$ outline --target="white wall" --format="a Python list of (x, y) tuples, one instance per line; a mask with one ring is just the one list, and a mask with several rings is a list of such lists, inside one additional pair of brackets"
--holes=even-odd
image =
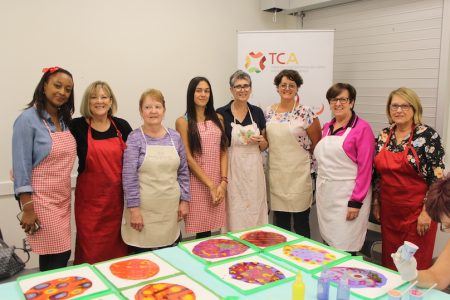
[[(94, 80), (104, 80), (110, 83), (119, 101), (119, 116), (128, 120), (134, 128), (140, 124), (138, 110), (138, 98), (144, 90), (153, 87), (162, 90), (166, 98), (168, 108), (165, 122), (167, 126), (174, 127), (174, 120), (185, 112), (185, 96), (188, 82), (194, 76), (203, 75), (209, 78), (212, 84), (216, 106), (225, 104), (230, 98), (227, 84), (229, 75), (235, 70), (237, 63), (237, 30), (261, 30), (284, 29), (287, 17), (279, 15), (276, 23), (272, 23), (272, 15), (259, 11), (259, 0), (189, 0), (156, 1), (144, 0), (123, 1), (115, 0), (90, 0), (68, 1), (49, 0), (35, 1), (18, 0), (14, 1), (0, 1), (0, 25), (1, 49), (0, 53), (2, 104), (0, 114), (3, 124), (1, 131), (3, 143), (0, 152), (0, 226), (6, 242), (20, 246), (24, 235), (19, 228), (15, 215), (18, 209), (12, 195), (12, 185), (8, 179), (8, 171), (11, 166), (11, 141), (13, 121), (29, 101), (42, 74), (41, 68), (58, 65), (66, 68), (74, 74), (77, 115), (81, 97), (85, 87)], [(36, 257), (27, 267), (36, 266)]]

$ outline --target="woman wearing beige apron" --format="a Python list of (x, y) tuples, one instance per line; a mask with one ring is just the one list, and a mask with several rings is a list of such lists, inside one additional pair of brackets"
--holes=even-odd
[(40, 271), (50, 270), (65, 267), (71, 254), (71, 180), (70, 175), (76, 156), (76, 143), (68, 128), (74, 108), (73, 81), (72, 76), (68, 71), (58, 67), (43, 69), (44, 74), (35, 91), (33, 99), (28, 105), (27, 109), (15, 120), (13, 131), (13, 166), (15, 195), (19, 198), (22, 211), (18, 216), (21, 225), (27, 235), (27, 239), (33, 252), (39, 254), (39, 265)]
[(311, 168), (312, 158), (311, 153), (321, 136), (320, 124), (317, 117), (311, 109), (296, 102), (297, 93), (303, 81), (298, 72), (294, 70), (283, 70), (274, 78), (274, 83), (277, 87), (277, 91), (280, 96), (280, 102), (269, 107), (266, 113), (267, 125), (266, 129), (269, 146), (269, 159), (268, 164), (270, 208), (274, 211), (274, 220), (276, 225), (291, 231), (291, 216), (294, 220), (294, 231), (306, 237), (310, 237), (309, 218), (309, 213), (312, 200), (312, 193)]
[(123, 178), (125, 201), (124, 220), (122, 226), (122, 238), (129, 245), (134, 253), (158, 249), (175, 245), (181, 240), (181, 235), (179, 222), (185, 217), (188, 211), (189, 191), (189, 174), (183, 145), (179, 134), (175, 130), (165, 128), (162, 124), (165, 111), (165, 103), (162, 92), (152, 89), (143, 93), (140, 100), (140, 112), (144, 122), (142, 126), (131, 133), (127, 141), (127, 147), (124, 154)]
[(228, 176), (227, 199), (227, 231), (235, 231), (268, 223), (268, 210), (266, 196), (266, 185), (261, 152), (267, 148), (268, 144), (265, 138), (265, 119), (263, 111), (258, 107), (247, 102), (251, 94), (251, 77), (246, 73), (238, 69), (230, 78), (230, 90), (234, 98), (230, 103), (216, 110), (224, 119), (225, 132), (230, 143), (228, 150)]
[(318, 165), (316, 200), (320, 233), (325, 242), (335, 248), (350, 252), (354, 254), (362, 248), (365, 239), (368, 223), (368, 217), (370, 212), (372, 163), (374, 151), (374, 136), (370, 125), (365, 121), (357, 116), (353, 110), (356, 97), (356, 90), (350, 84), (338, 83), (331, 87), (326, 94), (334, 119), (324, 125), (322, 138), (317, 145), (314, 152)]

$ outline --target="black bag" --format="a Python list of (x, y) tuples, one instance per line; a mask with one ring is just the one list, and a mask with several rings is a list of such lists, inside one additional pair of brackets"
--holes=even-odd
[[(15, 248), (14, 246), (10, 247), (0, 238), (0, 280), (8, 278), (14, 275), (19, 272), (25, 268), (25, 264), (30, 259), (30, 255), (28, 251), (24, 249), (20, 248)], [(15, 249), (20, 249), (26, 253), (28, 257), (25, 263), (24, 261), (23, 263), (22, 259), (15, 254)]]

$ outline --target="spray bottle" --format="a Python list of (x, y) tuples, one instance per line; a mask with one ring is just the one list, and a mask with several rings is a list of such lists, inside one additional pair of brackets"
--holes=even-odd
[(328, 300), (329, 296), (329, 290), (330, 282), (328, 274), (328, 269), (326, 268), (325, 267), (322, 271), (320, 276), (318, 280), (317, 291), (317, 300)]
[(301, 271), (299, 271), (296, 276), (296, 278), (292, 286), (292, 300), (304, 300), (305, 298), (305, 285), (302, 279), (302, 276)]
[(344, 273), (340, 279), (337, 289), (337, 295), (336, 300), (349, 300), (350, 298), (350, 289), (348, 283), (348, 278), (347, 273)]

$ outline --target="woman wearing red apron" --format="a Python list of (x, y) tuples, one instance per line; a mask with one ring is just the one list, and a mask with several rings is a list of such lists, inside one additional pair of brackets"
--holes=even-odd
[(68, 71), (58, 67), (43, 69), (44, 73), (27, 108), (15, 121), (13, 131), (13, 166), (15, 195), (19, 198), (22, 211), (19, 215), (20, 223), (27, 234), (27, 238), (33, 252), (39, 254), (39, 264), (40, 272), (63, 267), (67, 265), (71, 252), (71, 227), (70, 223), (71, 211), (71, 182), (70, 175), (76, 155), (76, 148), (75, 141), (67, 126), (70, 122), (74, 109), (73, 81), (72, 76)]
[(77, 151), (79, 159), (78, 175), (75, 193), (75, 216), (77, 232), (74, 264), (89, 263), (93, 264), (99, 262), (123, 256), (128, 254), (127, 246), (122, 240), (120, 232), (123, 209), (122, 166), (122, 161), (126, 138), (131, 131), (130, 125), (124, 120), (113, 116), (117, 109), (117, 101), (109, 85), (105, 82), (97, 81), (88, 86), (82, 100), (80, 112), (83, 117), (77, 118), (72, 121), (70, 128), (77, 142)]
[(444, 168), (443, 156), (444, 152), (439, 136), (435, 130), (426, 125), (422, 124), (422, 109), (419, 97), (413, 90), (406, 88), (400, 88), (390, 93), (386, 109), (389, 121), (392, 125), (381, 132), (377, 140), (375, 160), (373, 214), (381, 221), (382, 237), (382, 264), (387, 267), (396, 270), (391, 256), (406, 240), (415, 244), (420, 247), (415, 256), (417, 260), (418, 269), (425, 269), (431, 266), (437, 227), (424, 209), (424, 203), (429, 186), (438, 178), (442, 177)]

